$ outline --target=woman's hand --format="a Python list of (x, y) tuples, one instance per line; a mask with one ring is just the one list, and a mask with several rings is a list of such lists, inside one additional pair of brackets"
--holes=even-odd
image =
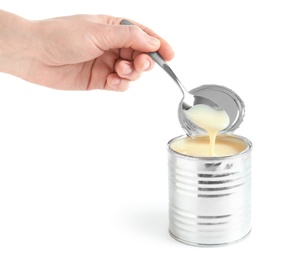
[(82, 90), (101, 89), (123, 91), (127, 89), (130, 81), (137, 80), (143, 71), (147, 71), (153, 68), (154, 62), (145, 52), (159, 51), (165, 60), (171, 60), (174, 56), (173, 51), (168, 43), (151, 30), (133, 21), (135, 26), (120, 25), (122, 18), (117, 18), (105, 15), (77, 15), (38, 21), (29, 21), (15, 15), (0, 10), (0, 71), (15, 75), (33, 83), (57, 89), (70, 90)]

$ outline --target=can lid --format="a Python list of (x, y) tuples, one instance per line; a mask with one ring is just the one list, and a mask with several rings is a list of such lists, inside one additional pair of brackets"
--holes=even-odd
[[(189, 92), (198, 98), (197, 103), (199, 102), (199, 96), (201, 96), (211, 100), (217, 104), (220, 107), (226, 111), (230, 119), (230, 123), (228, 127), (221, 131), (221, 133), (232, 132), (238, 128), (243, 120), (245, 113), (245, 106), (243, 100), (232, 90), (224, 86), (216, 85), (210, 84), (212, 85), (203, 85), (199, 87), (193, 89)], [(202, 128), (201, 130), (202, 133), (205, 132)]]

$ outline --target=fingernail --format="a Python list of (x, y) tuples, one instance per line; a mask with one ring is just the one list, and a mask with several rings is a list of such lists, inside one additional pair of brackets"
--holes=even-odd
[(121, 81), (119, 78), (115, 77), (114, 77), (111, 82), (112, 85), (119, 85)]
[(149, 39), (149, 43), (152, 45), (156, 46), (160, 46), (160, 40), (156, 39), (158, 38), (150, 37)]
[(126, 75), (130, 75), (132, 73), (132, 69), (131, 66), (127, 65), (125, 65), (123, 69), (123, 74)]
[(142, 68), (143, 71), (147, 70), (150, 66), (150, 62), (147, 60), (146, 59)]

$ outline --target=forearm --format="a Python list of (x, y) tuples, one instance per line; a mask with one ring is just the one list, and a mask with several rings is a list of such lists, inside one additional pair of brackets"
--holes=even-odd
[(0, 72), (11, 74), (23, 78), (27, 72), (29, 68), (33, 58), (32, 53), (32, 49), (31, 28), (33, 23), (20, 17), (10, 13), (0, 10)]

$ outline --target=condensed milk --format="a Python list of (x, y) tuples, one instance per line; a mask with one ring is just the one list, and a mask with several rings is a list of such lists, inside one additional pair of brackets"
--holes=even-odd
[[(205, 148), (205, 142), (197, 142), (197, 152), (200, 151), (203, 153), (200, 156), (216, 156), (215, 152), (216, 142), (216, 138), (218, 133), (229, 125), (230, 121), (228, 114), (222, 109), (218, 110), (204, 104), (200, 104), (194, 106), (185, 112), (186, 116), (190, 120), (195, 124), (203, 129), (208, 133), (209, 137), (209, 149), (208, 147), (209, 154), (207, 155), (204, 154)], [(222, 145), (220, 145), (220, 151), (223, 152)], [(228, 146), (224, 145), (225, 149), (228, 149)], [(230, 153), (230, 151), (226, 150), (226, 153)], [(197, 153), (196, 156), (199, 156)]]
[(201, 128), (205, 130), (208, 134), (208, 136), (201, 136), (187, 137), (177, 140), (171, 144), (171, 149), (179, 153), (191, 156), (202, 157), (225, 156), (229, 156), (237, 154), (243, 151), (246, 147), (245, 143), (235, 138), (223, 136), (218, 136), (218, 133), (223, 130), (229, 125), (230, 121), (228, 114), (223, 110), (218, 110), (204, 104), (200, 104), (194, 106), (190, 109), (185, 112), (188, 119)]
[(215, 149), (215, 156), (220, 157), (226, 156), (230, 156), (238, 154), (245, 150), (247, 148), (247, 144), (243, 141), (239, 139), (232, 136), (226, 135), (218, 135), (216, 138), (215, 144), (213, 148), (211, 148), (211, 144), (208, 136), (198, 136), (194, 138), (188, 137), (187, 136), (176, 140), (172, 142), (170, 148), (178, 153), (190, 156), (197, 157), (210, 157), (209, 151)]

